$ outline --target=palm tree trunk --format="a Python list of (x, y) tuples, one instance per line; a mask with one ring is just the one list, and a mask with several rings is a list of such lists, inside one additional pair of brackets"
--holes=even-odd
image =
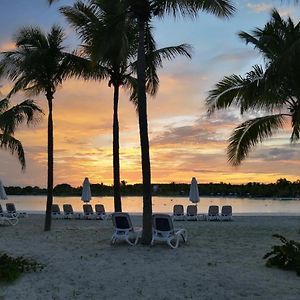
[(120, 171), (119, 150), (119, 129), (118, 112), (119, 90), (119, 85), (117, 84), (115, 85), (114, 86), (114, 98), (113, 119), (113, 162), (114, 184), (114, 206), (115, 212), (121, 212), (122, 210), (121, 204), (120, 185)]
[(51, 213), (53, 201), (53, 128), (52, 109), (53, 93), (48, 91), (46, 95), (48, 102), (49, 113), (48, 118), (48, 171), (47, 192), (47, 196), (46, 213), (44, 230), (46, 231), (50, 231), (51, 229)]
[(152, 235), (152, 206), (151, 183), (151, 169), (150, 165), (149, 142), (148, 135), (147, 112), (146, 94), (145, 85), (145, 71), (146, 65), (145, 58), (144, 39), (145, 21), (140, 19), (138, 20), (139, 30), (139, 35), (138, 58), (137, 68), (138, 90), (138, 114), (139, 118), (140, 140), (141, 150), (142, 166), (143, 188), (143, 226), (142, 243), (147, 245), (151, 243)]

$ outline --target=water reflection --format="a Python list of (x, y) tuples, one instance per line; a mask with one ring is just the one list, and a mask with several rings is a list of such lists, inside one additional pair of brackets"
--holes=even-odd
[[(216, 205), (220, 206), (225, 205), (232, 205), (234, 214), (248, 214), (252, 215), (263, 214), (270, 214), (274, 215), (279, 214), (286, 214), (295, 215), (300, 214), (300, 200), (281, 200), (259, 199), (236, 198), (206, 197), (202, 197), (198, 206), (199, 213), (207, 213), (208, 207), (210, 205)], [(14, 202), (18, 210), (21, 210), (36, 213), (44, 212), (46, 205), (46, 196), (9, 196), (9, 200), (1, 201), (2, 206), (4, 206), (6, 202)], [(174, 205), (181, 204), (185, 207), (191, 203), (188, 198), (180, 197), (176, 198), (168, 197), (153, 197), (153, 213), (171, 213)], [(141, 213), (143, 205), (142, 202), (142, 197), (122, 197), (122, 203), (123, 211), (133, 213)], [(74, 210), (81, 213), (83, 203), (80, 199), (80, 197), (54, 197), (54, 203), (58, 204), (62, 210), (62, 204), (71, 204)], [(90, 203), (94, 206), (94, 205), (99, 203), (104, 204), (107, 212), (112, 212), (114, 207), (112, 197), (93, 197)]]

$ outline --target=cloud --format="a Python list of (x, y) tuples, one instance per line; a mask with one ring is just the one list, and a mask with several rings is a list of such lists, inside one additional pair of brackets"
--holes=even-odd
[(240, 117), (238, 117), (235, 113), (229, 112), (225, 112), (221, 113), (217, 113), (209, 118), (205, 114), (198, 118), (196, 121), (189, 125), (172, 124), (168, 126), (165, 126), (164, 130), (153, 137), (151, 141), (151, 145), (163, 147), (167, 145), (172, 145), (174, 146), (183, 144), (186, 145), (200, 145), (206, 149), (209, 147), (216, 149), (224, 144), (228, 138), (235, 124), (240, 121)]
[(236, 63), (245, 62), (245, 60), (252, 60), (258, 54), (252, 50), (238, 49), (234, 52), (222, 53), (215, 56), (210, 59), (210, 62), (215, 63), (225, 62), (232, 63)]
[(269, 12), (270, 12), (273, 7), (274, 6), (270, 3), (259, 3), (255, 4), (251, 3), (247, 3), (247, 7), (252, 11), (256, 13)]
[[(274, 3), (267, 3), (263, 2), (261, 3), (254, 4), (252, 3), (247, 3), (247, 8), (251, 11), (257, 14), (268, 12), (269, 13), (275, 8), (274, 5)], [(281, 16), (282, 17), (287, 17), (289, 16), (296, 21), (297, 21), (296, 13), (295, 8), (292, 4), (292, 6), (287, 6), (281, 5), (280, 7), (276, 7), (277, 10)]]

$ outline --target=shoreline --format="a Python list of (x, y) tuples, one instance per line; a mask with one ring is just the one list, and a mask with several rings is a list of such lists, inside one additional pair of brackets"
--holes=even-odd
[[(300, 214), (298, 213), (234, 213), (233, 216), (236, 217), (300, 217)], [(26, 212), (29, 216), (31, 215), (40, 216), (44, 216), (45, 214), (45, 212), (41, 211), (21, 211), (21, 210), (18, 212)], [(141, 212), (131, 212), (123, 211), (129, 214), (131, 216), (141, 217), (144, 214)], [(84, 212), (78, 211), (74, 211), (74, 214), (82, 213)], [(171, 212), (167, 213), (163, 213), (171, 216), (174, 214)], [(108, 215), (114, 213), (112, 212), (106, 212)], [(200, 222), (201, 220), (197, 221)]]
[[(227, 196), (220, 195), (200, 195), (200, 200), (201, 202), (201, 198), (211, 198), (232, 199), (241, 199), (252, 200), (250, 199), (257, 200), (266, 200), (285, 201), (300, 201), (300, 197), (258, 197), (236, 196), (225, 195)], [(9, 196), (18, 197), (47, 197), (47, 195), (45, 194), (7, 194), (8, 198)], [(152, 198), (156, 197), (165, 198), (188, 198), (188, 195), (152, 195)], [(77, 197), (80, 199), (81, 195), (55, 195), (52, 197), (57, 198), (64, 198)], [(121, 195), (121, 198), (142, 197), (144, 196), (142, 195)], [(93, 195), (93, 198), (100, 198), (113, 197), (113, 195)]]

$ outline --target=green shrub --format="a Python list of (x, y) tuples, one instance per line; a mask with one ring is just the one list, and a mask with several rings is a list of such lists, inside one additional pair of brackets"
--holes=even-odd
[(273, 236), (274, 237), (279, 239), (284, 244), (272, 246), (272, 251), (266, 254), (263, 258), (267, 260), (265, 265), (269, 267), (276, 266), (282, 269), (289, 270), (295, 270), (298, 276), (300, 276), (300, 243), (292, 240), (288, 240), (284, 237), (275, 233)]
[(17, 279), (22, 273), (31, 271), (36, 272), (42, 270), (43, 266), (37, 263), (32, 260), (26, 259), (23, 257), (19, 257), (15, 258), (7, 255), (8, 254), (0, 254), (0, 282), (11, 282)]

